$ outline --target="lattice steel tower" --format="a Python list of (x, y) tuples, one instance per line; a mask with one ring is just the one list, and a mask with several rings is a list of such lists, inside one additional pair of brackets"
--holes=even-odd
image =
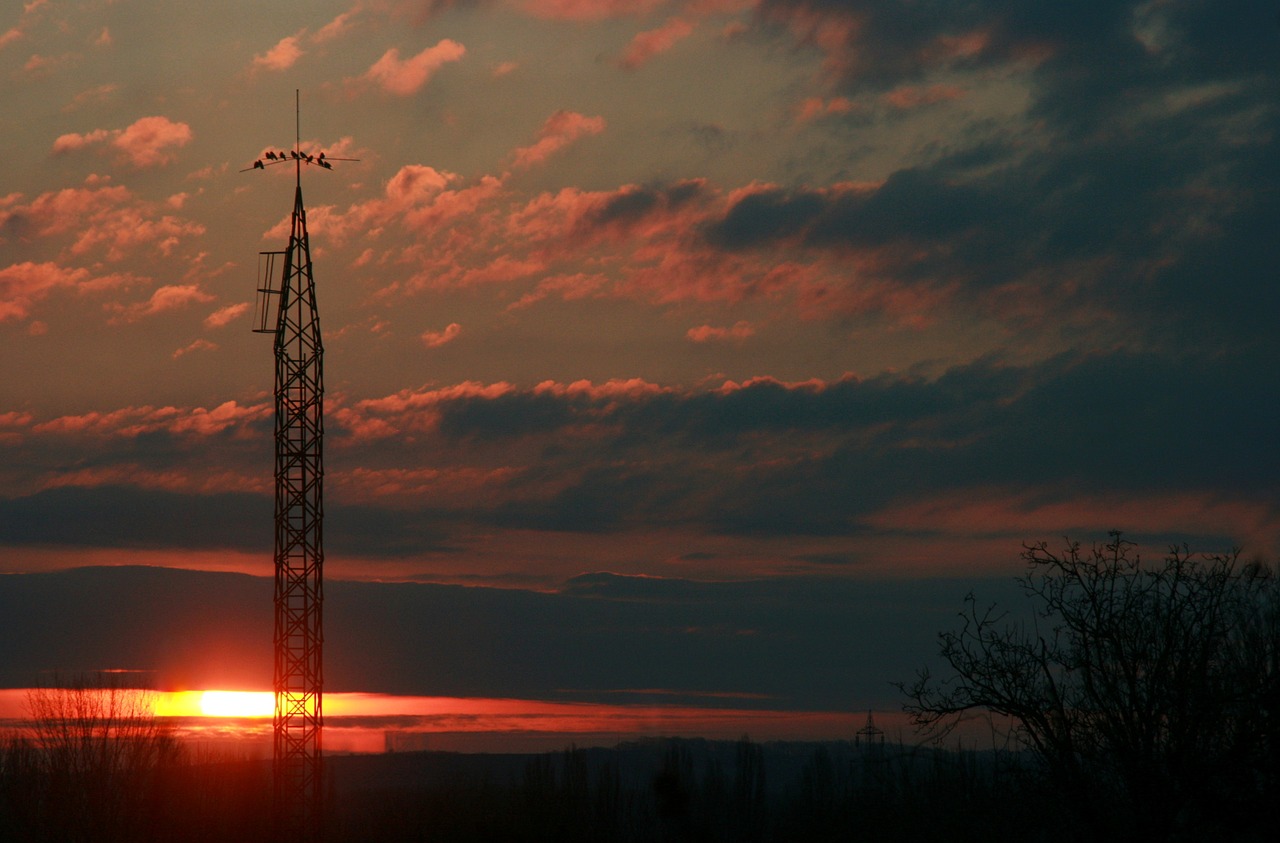
[(268, 151), (248, 169), (263, 169), (273, 164), (294, 162), (296, 175), (290, 237), (285, 252), (260, 252), (260, 282), (255, 332), (274, 334), (275, 373), (274, 712), (274, 795), (277, 830), (292, 840), (318, 840), (321, 836), (324, 786), (322, 753), (323, 643), (323, 351), (300, 175), (304, 163), (330, 168), (330, 159), (302, 153), (299, 134), (290, 153)]

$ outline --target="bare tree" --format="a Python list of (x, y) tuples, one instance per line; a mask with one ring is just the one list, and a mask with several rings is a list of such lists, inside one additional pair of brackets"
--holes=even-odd
[(1132, 544), (1113, 532), (1109, 542), (1086, 551), (1071, 541), (1057, 554), (1044, 543), (1023, 545), (1028, 571), (1017, 581), (1036, 610), (1033, 622), (1015, 626), (1001, 608), (981, 605), (972, 594), (966, 600), (960, 629), (939, 634), (940, 651), (952, 674), (939, 680), (923, 669), (913, 683), (898, 685), (909, 699), (905, 709), (917, 724), (940, 736), (970, 712), (987, 711), (1009, 718), (1016, 737), (1040, 758), (1048, 778), (1095, 840), (1105, 835), (1165, 840), (1189, 832), (1241, 833), (1277, 792), (1276, 733), (1280, 683), (1280, 590), (1265, 566), (1239, 562), (1239, 552), (1202, 556), (1174, 546), (1159, 564), (1145, 565)]
[(163, 783), (162, 774), (179, 762), (180, 748), (167, 723), (155, 713), (153, 692), (130, 687), (124, 676), (107, 673), (33, 689), (28, 693), (29, 727), (23, 752), (30, 775), (29, 799), (24, 806), (28, 826), (48, 839), (71, 840), (143, 839), (148, 838)]

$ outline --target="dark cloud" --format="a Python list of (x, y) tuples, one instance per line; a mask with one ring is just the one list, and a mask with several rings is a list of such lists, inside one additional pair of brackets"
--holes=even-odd
[[(717, 391), (511, 391), (491, 397), (466, 396), (433, 405), (441, 420), (437, 451), (464, 465), (497, 451), (516, 462), (511, 472), (464, 506), (436, 492), (418, 503), (393, 497), (355, 502), (335, 492), (326, 509), (326, 548), (331, 553), (378, 557), (459, 551), (458, 533), (483, 525), (533, 530), (605, 533), (640, 527), (697, 526), (735, 534), (850, 536), (866, 533), (865, 518), (888, 505), (962, 492), (1052, 493), (1060, 502), (1099, 491), (1140, 497), (1175, 492), (1273, 501), (1280, 473), (1270, 422), (1280, 411), (1280, 395), (1253, 367), (1260, 358), (1250, 348), (1214, 357), (1126, 352), (1062, 355), (1034, 365), (1014, 366), (989, 360), (955, 368), (934, 379), (893, 376), (792, 385), (764, 379)], [(56, 489), (0, 502), (0, 541), (13, 545), (269, 549), (270, 498), (251, 494), (185, 494), (121, 487)], [(404, 449), (400, 440), (390, 438), (343, 452), (344, 463), (382, 462)]]
[(792, 191), (773, 189), (748, 194), (729, 209), (723, 218), (710, 225), (706, 232), (708, 241), (718, 247), (731, 249), (758, 246), (795, 235), (806, 229), (824, 211), (825, 201), (821, 194), (807, 190)]
[[(657, 688), (690, 695), (714, 691), (761, 695), (753, 704), (773, 708), (826, 709), (892, 705), (897, 701), (889, 682), (905, 678), (933, 657), (935, 632), (949, 625), (966, 592), (975, 589), (990, 599), (1007, 597), (1010, 585), (1002, 580), (880, 581), (876, 582), (772, 580), (717, 584), (594, 574), (572, 579), (561, 593), (403, 583), (326, 582), (326, 690), (555, 699), (574, 689), (573, 698), (608, 700), (619, 690)], [(0, 683), (14, 688), (34, 684), (53, 671), (71, 672), (123, 667), (151, 673), (159, 683), (185, 682), (187, 687), (269, 686), (271, 579), (229, 574), (125, 567), (0, 576)]]
[[(1154, 79), (1222, 78), (1274, 71), (1277, 24), (1275, 11), (1254, 0), (1195, 0), (1173, 4), (1155, 4), (1134, 0), (1090, 0), (1072, 5), (1023, 3), (1013, 0), (983, 0), (961, 3), (938, 0), (904, 3), (893, 0), (763, 0), (759, 7), (763, 21), (787, 23), (803, 37), (812, 37), (835, 55), (850, 89), (866, 85), (886, 87), (915, 80), (940, 67), (982, 68), (1041, 55), (1040, 85), (1047, 92), (1102, 92), (1096, 82), (1110, 77), (1112, 91), (1124, 91)], [(845, 35), (841, 44), (815, 36), (823, 25), (854, 23), (834, 30)], [(947, 41), (977, 34), (982, 36), (964, 49), (946, 49)], [(1077, 100), (1076, 112), (1087, 113), (1097, 100)]]
[[(1203, 358), (1117, 352), (1108, 354), (1066, 355), (1024, 368), (985, 362), (957, 368), (934, 380), (905, 378), (845, 379), (820, 388), (763, 380), (729, 391), (638, 395), (626, 400), (561, 396), (561, 411), (535, 415), (526, 435), (547, 435), (556, 444), (533, 471), (516, 483), (531, 489), (555, 479), (569, 482), (552, 496), (518, 495), (478, 518), (526, 528), (601, 531), (639, 524), (701, 523), (727, 532), (838, 535), (858, 532), (859, 519), (891, 502), (967, 489), (1056, 489), (1063, 499), (1101, 488), (1140, 496), (1175, 490), (1213, 494), (1266, 495), (1275, 490), (1276, 460), (1258, 457), (1270, 453), (1267, 421), (1280, 409), (1280, 395), (1259, 385), (1250, 354)], [(504, 436), (521, 432), (514, 412), (501, 430)], [(582, 439), (571, 431), (592, 424), (600, 434)], [(558, 430), (543, 425), (553, 415), (564, 421)]]
[(946, 251), (943, 257), (911, 247), (894, 268), (898, 281), (908, 281), (926, 269), (949, 280), (981, 277), (975, 270), (999, 255), (1007, 256), (1019, 242), (1025, 243), (1032, 234), (1026, 191), (1020, 186), (1015, 194), (1004, 191), (1001, 184), (965, 184), (952, 179), (940, 168), (899, 170), (875, 190), (769, 189), (747, 194), (704, 228), (704, 236), (712, 246), (732, 250), (767, 247), (783, 240), (818, 248), (875, 248), (887, 246), (907, 246)]
[[(127, 486), (71, 487), (44, 491), (25, 497), (0, 500), (0, 542), (11, 545), (63, 545), (93, 547), (132, 547), (221, 548), (269, 551), (271, 539), (269, 521), (263, 522), (264, 513), (271, 513), (271, 498), (250, 494), (228, 493), (203, 495), (174, 493)], [(247, 525), (266, 525), (255, 530)]]
[(616, 191), (598, 206), (585, 213), (581, 223), (585, 229), (617, 227), (623, 229), (657, 213), (674, 211), (707, 193), (705, 182), (699, 179), (690, 179), (676, 182), (668, 185), (628, 186)]
[[(0, 499), (0, 545), (132, 548), (227, 549), (261, 552), (269, 558), (272, 545), (271, 521), (274, 505), (270, 496), (244, 493), (191, 494), (127, 486), (57, 488), (24, 497)], [(325, 533), (327, 552), (360, 556), (381, 556), (451, 550), (443, 514), (385, 507), (331, 503), (326, 506)]]
[(440, 408), (439, 432), (444, 436), (457, 439), (470, 438), (485, 440), (527, 435), (563, 428), (574, 421), (582, 402), (571, 399), (567, 401), (550, 393), (518, 392), (495, 397), (467, 396), (450, 401)]
[[(762, 470), (716, 501), (720, 528), (730, 532), (846, 534), (856, 529), (857, 518), (891, 502), (927, 498), (967, 489), (986, 495), (993, 489), (1049, 492), (1058, 502), (1098, 492), (1135, 496), (1179, 493), (1275, 500), (1280, 459), (1266, 446), (1268, 421), (1280, 407), (1280, 392), (1262, 389), (1241, 358), (1175, 365), (1164, 357), (1120, 354), (1050, 361), (1021, 383), (1035, 384), (971, 406), (967, 412), (944, 413), (887, 431), (871, 446), (849, 441), (827, 456), (776, 471)], [(953, 380), (949, 387), (963, 392), (963, 380), (985, 389), (991, 373), (975, 366)]]
[[(1253, 195), (1248, 182), (1277, 168), (1240, 151), (1225, 160), (1216, 146), (1204, 144), (1197, 119), (1170, 119), (1160, 130), (1173, 137), (1154, 155), (1152, 138), (1144, 137), (1031, 154), (992, 170), (988, 164), (1001, 150), (988, 144), (974, 156), (958, 153), (926, 166), (897, 171), (875, 189), (770, 188), (746, 194), (702, 230), (708, 245), (725, 250), (767, 249), (784, 243), (823, 249), (875, 249), (885, 263), (885, 275), (897, 283), (932, 282), (957, 283), (963, 297), (1013, 282), (1028, 283), (1048, 294), (1071, 289), (1078, 300), (1145, 316), (1142, 298), (1160, 297), (1166, 283), (1186, 293), (1184, 261), (1216, 264), (1217, 271), (1237, 275), (1234, 288), (1262, 287), (1257, 260), (1241, 265), (1267, 243), (1260, 230), (1275, 199)], [(1223, 180), (1216, 191), (1197, 190), (1195, 183), (1221, 171)], [(1206, 298), (1223, 285), (1202, 275), (1197, 297)]]
[(588, 215), (589, 222), (596, 225), (605, 225), (619, 221), (632, 221), (645, 215), (659, 205), (659, 197), (654, 191), (637, 189), (620, 192), (612, 196), (609, 200), (593, 213)]
[[(1237, 333), (1266, 330), (1259, 313), (1273, 313), (1280, 297), (1269, 278), (1271, 230), (1277, 209), (1275, 192), (1260, 189), (1280, 176), (1273, 140), (1280, 128), (1280, 66), (1276, 59), (1280, 28), (1274, 10), (1249, 0), (1166, 4), (1096, 0), (1072, 6), (993, 1), (902, 3), (877, 0), (767, 0), (760, 6), (764, 19), (789, 23), (791, 32), (828, 31), (819, 39), (850, 93), (911, 84), (945, 66), (990, 66), (1034, 60), (1026, 125), (949, 139), (931, 159), (893, 173), (875, 190), (854, 191), (812, 187), (777, 188), (746, 195), (704, 229), (708, 244), (727, 250), (792, 244), (841, 249), (876, 248), (884, 276), (899, 284), (951, 284), (962, 298), (1012, 283), (1039, 290), (1048, 309), (1116, 318), (1146, 344), (1174, 321), (1178, 331), (1194, 324), (1221, 347)], [(964, 51), (949, 53), (940, 45), (974, 34)]]
[(41, 574), (7, 574), (0, 577), (0, 685), (22, 687), (51, 682), (55, 674), (65, 676), (120, 669), (139, 671), (153, 680), (179, 687), (271, 687), (272, 580), (235, 574), (182, 571), (160, 568), (88, 568)]

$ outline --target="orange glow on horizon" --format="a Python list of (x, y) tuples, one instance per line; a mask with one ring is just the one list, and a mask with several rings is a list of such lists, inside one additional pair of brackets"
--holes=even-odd
[[(767, 708), (708, 707), (658, 703), (632, 704), (517, 699), (398, 696), (377, 693), (339, 692), (325, 694), (325, 751), (362, 753), (432, 748), (453, 751), (546, 751), (573, 742), (580, 746), (607, 745), (642, 737), (674, 736), (734, 740), (746, 734), (757, 740), (810, 740), (849, 739), (864, 722), (865, 711), (788, 710)], [(169, 720), (175, 737), (213, 745), (235, 746), (237, 751), (270, 758), (274, 696), (273, 692), (217, 690), (135, 691), (145, 696), (155, 715)], [(0, 689), (0, 728), (20, 728), (27, 714), (26, 689)], [(913, 740), (913, 730), (902, 712), (876, 710), (876, 724), (899, 740)]]

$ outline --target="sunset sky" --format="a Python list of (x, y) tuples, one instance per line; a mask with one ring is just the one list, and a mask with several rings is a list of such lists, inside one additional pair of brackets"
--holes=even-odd
[[(326, 355), (326, 566), (330, 687), (340, 691), (622, 702), (633, 699), (812, 710), (895, 705), (890, 680), (911, 678), (971, 586), (1003, 598), (1023, 541), (1100, 540), (1117, 528), (1158, 556), (1170, 541), (1275, 561), (1280, 550), (1279, 410), (1280, 16), (1263, 0), (1038, 3), (992, 0), (328, 0), (176, 4), (150, 0), (29, 0), (0, 10), (0, 349), (0, 573), (0, 684), (19, 688), (51, 669), (143, 668), (197, 687), (269, 686), (269, 580), (272, 554), (271, 338), (250, 332), (259, 252), (285, 248), (293, 168), (239, 172), (265, 151), (293, 145), (297, 89), (303, 148), (358, 160), (302, 173)], [(133, 565), (193, 569), (194, 573), (65, 568)]]

